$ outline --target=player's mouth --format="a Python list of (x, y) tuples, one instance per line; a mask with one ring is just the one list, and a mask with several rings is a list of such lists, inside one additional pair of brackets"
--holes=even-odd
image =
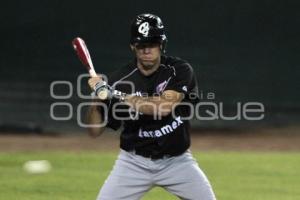
[(142, 59), (143, 62), (153, 62), (153, 59)]
[(155, 60), (151, 57), (141, 57), (141, 60), (144, 61), (152, 61)]

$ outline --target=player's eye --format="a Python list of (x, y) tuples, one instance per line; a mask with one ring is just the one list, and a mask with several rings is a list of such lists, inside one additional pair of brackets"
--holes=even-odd
[(135, 44), (135, 47), (138, 49), (153, 48), (159, 45), (160, 44), (152, 43), (144, 43), (140, 44)]
[(148, 47), (147, 44), (137, 44), (134, 46), (138, 49), (143, 49)]

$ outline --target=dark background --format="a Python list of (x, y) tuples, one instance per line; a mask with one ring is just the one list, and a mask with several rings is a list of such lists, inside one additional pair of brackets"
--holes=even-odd
[[(265, 106), (265, 118), (260, 121), (235, 120), (194, 121), (193, 126), (203, 128), (237, 128), (265, 126), (276, 127), (295, 125), (299, 124), (300, 114), (300, 83), (299, 79), (300, 27), (299, 1), (273, 1), (269, 0), (227, 1), (208, 0), (196, 1), (105, 1), (54, 1), (10, 1), (1, 5), (0, 20), (1, 25), (0, 74), (0, 128), (5, 130), (13, 128), (18, 129), (28, 128), (38, 131), (59, 131), (80, 130), (76, 122), (77, 103), (89, 101), (78, 98), (76, 91), (76, 81), (78, 76), (86, 71), (78, 60), (72, 49), (71, 42), (74, 37), (79, 36), (85, 39), (91, 53), (96, 70), (100, 72), (107, 73), (125, 64), (132, 56), (129, 47), (129, 26), (132, 19), (138, 14), (148, 12), (159, 15), (165, 24), (168, 39), (167, 54), (181, 57), (189, 61), (194, 68), (198, 78), (200, 91), (203, 95), (203, 101), (211, 101), (206, 98), (207, 92), (213, 92), (216, 97), (213, 102), (223, 102), (227, 115), (235, 114), (237, 102), (262, 102)], [(64, 100), (54, 100), (50, 95), (50, 83), (55, 80), (65, 80), (74, 83), (74, 89), (72, 98)], [(74, 113), (72, 119), (67, 121), (55, 121), (50, 118), (50, 105), (55, 102), (68, 102), (72, 104)], [(56, 116), (65, 116), (66, 111), (65, 107), (56, 107)], [(66, 87), (55, 87), (56, 94), (66, 94)], [(85, 84), (83, 90), (88, 91)]]

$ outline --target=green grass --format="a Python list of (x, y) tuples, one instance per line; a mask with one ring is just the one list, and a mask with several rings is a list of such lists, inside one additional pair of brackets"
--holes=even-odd
[[(117, 155), (116, 153), (86, 152), (74, 153), (76, 152), (28, 152), (26, 153), (0, 153), (0, 200), (7, 200), (91, 200), (95, 199), (99, 189), (110, 171)], [(209, 152), (195, 153), (194, 154), (202, 168), (209, 178), (219, 200), (291, 200), (300, 199), (300, 153), (249, 153), (227, 152)], [(42, 175), (29, 175), (22, 170), (23, 163), (28, 160), (39, 160), (42, 159), (47, 159), (53, 164), (53, 170), (49, 173)], [(154, 200), (158, 199), (169, 200), (178, 199), (159, 188), (155, 188), (145, 195), (144, 200)]]

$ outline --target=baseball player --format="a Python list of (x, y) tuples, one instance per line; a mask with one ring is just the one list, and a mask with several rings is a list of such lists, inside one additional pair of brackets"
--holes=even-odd
[[(108, 100), (100, 101), (107, 105), (107, 110), (100, 106), (91, 106), (88, 115), (89, 124), (96, 124), (106, 122), (106, 126), (117, 131), (123, 124), (123, 129), (120, 138), (120, 152), (117, 160), (109, 176), (102, 187), (97, 198), (99, 200), (139, 200), (147, 191), (156, 186), (160, 186), (181, 199), (190, 200), (214, 200), (215, 196), (208, 180), (189, 150), (190, 145), (189, 124), (187, 117), (191, 112), (190, 106), (198, 102), (197, 85), (194, 73), (190, 64), (183, 60), (165, 55), (167, 39), (162, 21), (158, 16), (151, 14), (140, 14), (133, 20), (131, 27), (130, 47), (135, 56), (134, 60), (108, 77), (108, 83), (104, 82), (103, 77), (89, 78), (89, 85), (97, 94), (104, 88), (111, 91)], [(90, 128), (90, 135), (99, 136), (105, 128)], [(113, 96), (115, 89), (122, 92)]]

